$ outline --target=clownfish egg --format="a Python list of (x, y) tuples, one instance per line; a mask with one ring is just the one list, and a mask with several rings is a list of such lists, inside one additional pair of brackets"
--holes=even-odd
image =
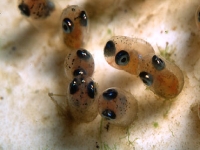
[(110, 123), (116, 125), (125, 127), (130, 125), (136, 118), (137, 116), (138, 106), (137, 101), (132, 94), (121, 89), (119, 88), (114, 87), (106, 89), (99, 97), (98, 100), (98, 110), (100, 115)]
[(87, 12), (80, 7), (76, 5), (71, 5), (69, 6), (63, 10), (62, 15), (61, 13), (60, 28), (62, 29), (60, 34), (62, 39), (66, 45), (72, 49), (76, 49), (82, 47), (84, 47), (83, 46), (87, 39), (88, 21)]
[(88, 77), (86, 78), (79, 76), (77, 77), (75, 77), (69, 85), (69, 88), (67, 94), (67, 106), (71, 115), (75, 121), (80, 122), (89, 122), (95, 119), (98, 113), (98, 105), (97, 100), (95, 100), (97, 93), (96, 85), (92, 79)]
[(181, 91), (183, 87), (184, 83), (184, 77), (182, 72), (179, 68), (179, 67), (172, 63), (168, 61), (161, 57), (156, 56), (154, 53), (150, 53), (141, 59), (141, 62), (139, 66), (139, 72), (140, 72), (139, 76), (141, 79), (149, 88), (151, 90), (156, 94), (162, 97), (167, 99), (176, 97)]
[(64, 64), (65, 68), (65, 72), (68, 78), (72, 79), (73, 78), (80, 75), (90, 77), (93, 75), (95, 64), (94, 65), (94, 60), (91, 54), (87, 50), (83, 49), (78, 49), (77, 51), (73, 51), (69, 53), (67, 57), (66, 56)]

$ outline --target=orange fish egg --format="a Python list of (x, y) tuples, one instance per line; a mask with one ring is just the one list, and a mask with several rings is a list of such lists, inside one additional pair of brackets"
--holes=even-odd
[(98, 106), (99, 114), (110, 123), (113, 124), (120, 126), (126, 127), (128, 126), (136, 119), (138, 110), (138, 105), (137, 101), (132, 94), (121, 89), (119, 88), (113, 87), (105, 90), (100, 96), (98, 100)]
[(55, 9), (54, 3), (52, 1), (46, 0), (19, 0), (18, 3), (18, 7), (23, 15), (28, 16), (26, 17), (30, 17), (34, 19), (43, 19), (49, 16), (51, 12)]
[(90, 77), (93, 75), (94, 69), (95, 66), (93, 57), (87, 50), (83, 49), (78, 49), (80, 50), (70, 52), (68, 56), (66, 57), (64, 65), (66, 76), (71, 79), (75, 77), (80, 75)]
[(159, 57), (153, 53), (151, 54), (146, 55), (148, 56), (143, 57), (141, 63), (140, 62), (139, 76), (144, 83), (156, 94), (162, 97), (167, 99), (176, 97), (181, 91), (183, 87), (184, 83), (184, 79), (182, 71), (179, 68), (179, 67), (172, 63), (168, 61), (163, 58)]
[(88, 26), (88, 18), (85, 10), (84, 10), (80, 7), (76, 5), (71, 5), (64, 9), (61, 16), (61, 23), (60, 25), (62, 29), (62, 38), (65, 44), (70, 47), (70, 48), (75, 49), (82, 47), (84, 43), (84, 41), (86, 37)]
[(200, 30), (200, 6), (198, 6), (198, 7), (195, 14), (195, 18), (196, 24), (198, 29)]
[(107, 62), (113, 67), (117, 69), (123, 70), (130, 73), (134, 75), (137, 75), (140, 61), (140, 59), (149, 53), (154, 53), (154, 50), (151, 45), (147, 42), (141, 39), (137, 38), (132, 38), (124, 36), (113, 36), (106, 44), (104, 48), (104, 55)]
[(98, 113), (98, 105), (97, 100), (95, 100), (97, 94), (96, 85), (94, 81), (90, 78), (85, 78), (81, 76), (77, 76), (79, 77), (75, 77), (71, 83), (69, 84), (69, 88), (67, 94), (67, 104), (70, 114), (75, 121), (78, 122), (89, 122), (93, 121), (96, 117)]

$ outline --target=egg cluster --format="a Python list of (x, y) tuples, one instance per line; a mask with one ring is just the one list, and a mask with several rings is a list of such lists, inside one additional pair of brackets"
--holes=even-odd
[[(67, 78), (71, 81), (68, 85), (67, 96), (67, 108), (73, 119), (79, 122), (90, 122), (97, 117), (98, 113), (105, 119), (112, 124), (123, 126), (129, 126), (134, 121), (137, 116), (138, 108), (138, 102), (132, 94), (117, 87), (113, 87), (106, 89), (97, 97), (97, 87), (92, 78), (95, 67), (94, 60), (90, 52), (83, 48), (85, 38), (88, 28), (88, 19), (86, 11), (76, 5), (72, 5), (65, 8), (62, 13), (60, 19), (61, 38), (66, 46), (70, 48), (70, 51), (65, 60), (64, 67)], [(167, 99), (176, 97), (182, 90), (184, 83), (184, 78), (181, 70), (174, 64), (155, 54), (153, 47), (147, 42), (141, 39), (122, 36), (114, 36), (108, 40), (104, 47), (104, 56), (108, 64), (117, 69), (123, 70), (131, 74), (139, 77), (145, 85), (157, 95)], [(50, 16), (51, 13), (55, 8), (54, 4), (48, 0), (20, 0), (18, 7), (24, 15), (33, 19), (44, 19)], [(199, 10), (197, 14), (199, 15)]]
[(77, 120), (81, 122), (90, 122), (95, 119), (98, 113), (97, 112), (98, 107), (97, 106), (96, 96), (97, 94), (96, 85), (94, 81), (91, 78), (93, 74), (94, 70), (94, 60), (92, 56), (87, 50), (83, 49), (80, 49), (76, 51), (73, 51), (66, 57), (65, 62), (65, 70), (67, 77), (71, 80), (72, 80), (70, 84), (69, 82), (69, 87), (67, 93), (67, 104), (70, 114), (73, 118), (73, 119)]
[(167, 99), (176, 97), (180, 93), (182, 89), (184, 84), (184, 80), (182, 72), (176, 65), (156, 55), (151, 45), (142, 39), (125, 37), (126, 36), (114, 36), (107, 42), (104, 48), (104, 55), (106, 59), (109, 64), (117, 69), (123, 70), (131, 74), (139, 76), (142, 81), (146, 85), (156, 94)]

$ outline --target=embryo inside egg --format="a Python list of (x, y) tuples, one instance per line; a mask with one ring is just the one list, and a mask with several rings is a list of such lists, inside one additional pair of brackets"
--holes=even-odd
[(64, 66), (66, 77), (71, 79), (76, 76), (81, 75), (89, 77), (93, 77), (91, 76), (93, 75), (95, 66), (93, 56), (87, 50), (83, 49), (79, 49), (71, 52), (67, 55), (65, 59)]
[(82, 76), (75, 77), (69, 85), (69, 87), (67, 93), (67, 108), (70, 112), (70, 114), (68, 115), (72, 116), (75, 122), (90, 122), (94, 120), (96, 118), (97, 114), (97, 109), (98, 107), (96, 97), (97, 91), (95, 82), (90, 78), (86, 77), (86, 78), (81, 75)]
[(176, 97), (181, 91), (183, 87), (184, 83), (184, 79), (183, 74), (179, 67), (163, 58), (154, 54), (149, 54), (144, 57), (143, 57), (141, 62), (140, 65), (140, 76), (139, 74), (140, 77), (147, 86), (156, 94), (167, 99)]
[(113, 87), (108, 89), (107, 89), (102, 93), (98, 99), (98, 106), (99, 114), (110, 123), (115, 125), (128, 127), (126, 126), (128, 126), (136, 119), (138, 111), (138, 106), (137, 101), (131, 93), (125, 91), (119, 88)]
[(61, 40), (63, 40), (66, 45), (72, 49), (82, 48), (84, 43), (85, 42), (87, 38), (88, 24), (88, 20), (86, 12), (84, 9), (77, 5), (69, 5), (71, 6), (67, 6), (62, 12), (60, 20), (61, 35)]

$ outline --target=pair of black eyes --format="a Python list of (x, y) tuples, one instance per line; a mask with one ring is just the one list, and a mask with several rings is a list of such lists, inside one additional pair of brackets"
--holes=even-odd
[[(118, 52), (115, 57), (115, 61), (117, 65), (124, 66), (128, 64), (130, 60), (130, 56), (129, 56), (128, 52), (124, 51), (126, 50), (122, 50)], [(116, 51), (115, 44), (112, 40), (111, 40), (107, 42), (104, 48), (104, 56), (107, 57), (114, 56)]]
[[(119, 51), (116, 55), (115, 58), (116, 65), (117, 64), (121, 66), (124, 66), (128, 64), (130, 60), (130, 58), (129, 53), (124, 50)], [(161, 71), (159, 70), (163, 70), (165, 67), (165, 62), (160, 58), (155, 55), (152, 57), (152, 63), (155, 69)]]
[[(86, 50), (84, 49), (80, 50), (78, 50), (77, 53), (76, 53), (79, 58), (86, 61), (90, 59), (91, 57), (90, 53)], [(81, 68), (77, 68), (79, 69), (74, 70), (73, 74), (75, 77), (81, 75), (86, 75), (87, 74), (85, 70)]]
[[(91, 57), (90, 53), (86, 50), (84, 49), (80, 49), (82, 50), (77, 50), (76, 55), (81, 59), (86, 61), (90, 59)], [(85, 70), (81, 68), (77, 68), (79, 69), (74, 70), (73, 74), (75, 77), (81, 75), (86, 75), (87, 74)]]
[[(129, 56), (128, 52), (127, 52), (123, 50), (122, 50), (116, 54), (115, 59), (116, 64), (121, 65), (119, 66), (124, 66), (128, 64), (130, 60), (130, 56)], [(162, 59), (155, 55), (152, 57), (152, 63), (155, 69), (159, 71), (163, 70), (165, 67), (165, 63)]]
[[(64, 18), (62, 23), (62, 27), (65, 33), (71, 33), (73, 30), (74, 29), (74, 25), (73, 21), (68, 18)], [(76, 18), (79, 18), (80, 20), (80, 24), (81, 26), (85, 26), (86, 28), (87, 24), (87, 16), (85, 11), (81, 11), (80, 15)]]
[[(80, 85), (85, 83), (86, 81), (82, 78), (79, 79), (75, 78), (74, 79), (70, 84), (69, 91), (70, 89), (70, 94), (72, 94), (72, 95), (79, 91), (79, 87)], [(93, 81), (90, 81), (87, 86), (87, 93), (90, 98), (94, 98), (96, 93), (96, 87)]]
[[(165, 67), (165, 62), (160, 58), (155, 55), (152, 57), (152, 63), (155, 69), (159, 71), (163, 70)], [(144, 83), (148, 86), (151, 86), (153, 83), (153, 76), (149, 73), (145, 72), (141, 72), (139, 75), (139, 76), (143, 82)]]
[[(127, 52), (123, 50), (120, 51), (116, 54), (115, 59), (116, 64), (121, 65), (119, 66), (124, 66), (128, 64), (130, 60), (130, 56), (129, 56), (128, 52)], [(165, 63), (162, 59), (155, 55), (152, 58), (152, 63), (155, 69), (159, 71), (163, 70), (165, 67)], [(104, 55), (107, 56), (111, 56), (115, 53), (116, 49), (115, 51), (115, 46), (113, 42), (112, 41), (108, 41), (104, 49)], [(146, 72), (141, 72), (139, 75), (142, 80), (146, 85), (151, 86), (153, 83), (153, 76), (150, 74)], [(105, 97), (106, 99), (110, 98), (109, 95), (110, 94), (112, 94), (113, 97), (113, 93), (104, 93), (109, 96)]]
[[(116, 55), (115, 58), (115, 60), (116, 64), (120, 66), (124, 66), (128, 64), (130, 60), (130, 57), (128, 52), (124, 50), (119, 51)], [(104, 48), (104, 56), (106, 57), (110, 57), (115, 55), (116, 50), (115, 43), (111, 40), (109, 40), (106, 44)], [(152, 63), (155, 69), (161, 71), (159, 70), (163, 70), (165, 67), (165, 62), (160, 58), (155, 55), (152, 58)]]
[[(118, 95), (118, 94), (117, 90), (113, 89), (109, 89), (105, 91), (104, 90), (103, 94), (102, 94), (104, 99), (109, 101), (115, 99)], [(102, 115), (107, 119), (110, 120), (111, 119), (115, 119), (116, 118), (116, 114), (114, 113), (115, 112), (109, 109), (106, 109), (102, 111)]]
[[(123, 50), (122, 50), (116, 54), (115, 59), (116, 64), (121, 65), (119, 66), (124, 66), (128, 64), (130, 60), (130, 56), (129, 56), (128, 52), (127, 52)], [(162, 59), (155, 55), (152, 57), (152, 63), (155, 69), (159, 71), (163, 70), (165, 67), (165, 63)]]

